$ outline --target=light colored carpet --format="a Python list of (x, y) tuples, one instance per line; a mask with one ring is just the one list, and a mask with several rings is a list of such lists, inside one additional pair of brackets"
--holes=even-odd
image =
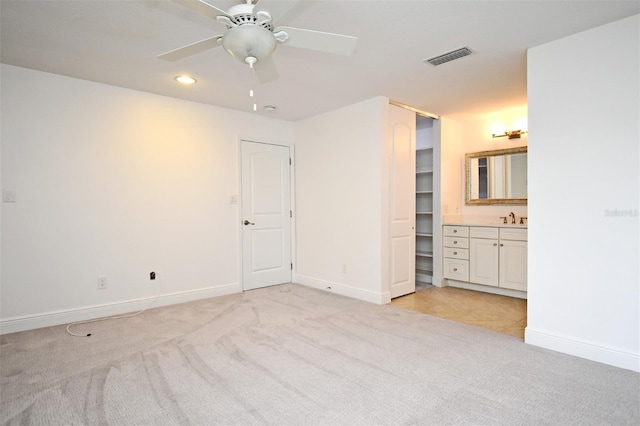
[(640, 374), (526, 345), (516, 338), (390, 306), (379, 306), (292, 284), (287, 284), (228, 296), (150, 310), (136, 317), (77, 326), (76, 332), (92, 333), (92, 337), (72, 337), (60, 326), (0, 336), (0, 421), (4, 424), (114, 424), (162, 425), (183, 424), (363, 425), (372, 424), (558, 424), (640, 424)]

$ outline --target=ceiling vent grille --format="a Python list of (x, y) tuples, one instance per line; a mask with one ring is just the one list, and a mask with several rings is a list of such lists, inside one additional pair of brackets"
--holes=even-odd
[(436, 66), (461, 58), (469, 55), (473, 52), (469, 48), (465, 47), (434, 57), (429, 59), (424, 60), (424, 62), (428, 63), (434, 66)]

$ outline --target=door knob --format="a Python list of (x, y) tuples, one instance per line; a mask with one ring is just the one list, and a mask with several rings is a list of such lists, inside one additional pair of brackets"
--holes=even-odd
[(244, 225), (254, 225), (256, 224), (247, 220), (244, 220)]

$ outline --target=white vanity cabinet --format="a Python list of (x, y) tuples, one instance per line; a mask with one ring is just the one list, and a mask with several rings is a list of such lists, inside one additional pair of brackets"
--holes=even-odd
[(474, 283), (494, 286), (498, 286), (499, 280), (499, 246), (498, 248), (499, 229), (491, 227), (470, 227), (470, 276), (469, 281)]
[(447, 279), (503, 289), (527, 292), (527, 229), (511, 227), (445, 225), (443, 230), (444, 236), (443, 252), (444, 260), (444, 275)]
[(443, 252), (444, 264), (444, 277), (462, 281), (469, 281), (469, 228), (465, 226), (444, 226), (443, 233), (443, 240), (444, 248)]
[(520, 229), (500, 228), (499, 251), (499, 287), (523, 291), (527, 290), (527, 229)]

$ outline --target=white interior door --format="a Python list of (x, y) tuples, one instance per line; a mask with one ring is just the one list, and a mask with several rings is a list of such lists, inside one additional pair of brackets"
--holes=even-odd
[(248, 290), (291, 281), (291, 205), (290, 182), (290, 156), (289, 147), (252, 142), (242, 141), (241, 177), (242, 195), (242, 249), (243, 289)]
[(415, 129), (416, 117), (414, 112), (392, 105), (389, 112), (390, 116), (391, 153), (390, 188), (390, 287), (391, 299), (415, 292), (415, 179)]

